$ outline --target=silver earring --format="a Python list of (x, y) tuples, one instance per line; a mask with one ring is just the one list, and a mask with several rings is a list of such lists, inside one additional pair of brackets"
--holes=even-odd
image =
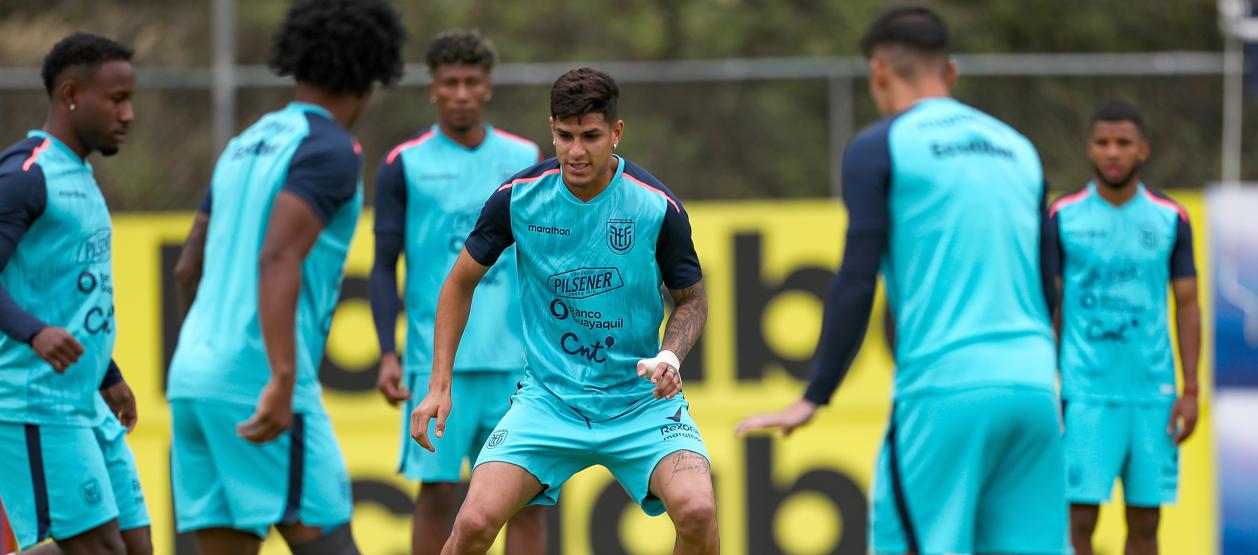
[(76, 104), (72, 103), (68, 106), (69, 111), (73, 112), (74, 111), (76, 110)]

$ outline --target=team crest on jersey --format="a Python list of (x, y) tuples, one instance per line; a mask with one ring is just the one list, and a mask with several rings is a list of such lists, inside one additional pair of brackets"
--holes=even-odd
[(1155, 248), (1158, 243), (1158, 234), (1156, 229), (1148, 225), (1144, 225), (1140, 231), (1140, 238), (1143, 245), (1148, 248)]
[(486, 448), (492, 449), (502, 444), (508, 434), (508, 430), (495, 430), (489, 437), (486, 444)]
[(613, 219), (607, 221), (607, 242), (608, 246), (613, 253), (621, 255), (628, 253), (634, 247), (635, 237), (635, 223), (633, 220), (621, 219)]

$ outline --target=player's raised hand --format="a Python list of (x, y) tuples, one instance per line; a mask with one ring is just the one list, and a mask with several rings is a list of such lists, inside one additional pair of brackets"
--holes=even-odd
[(755, 431), (780, 429), (785, 437), (797, 428), (809, 422), (813, 417), (818, 407), (817, 405), (805, 399), (801, 399), (779, 411), (757, 415), (746, 419), (739, 423), (735, 431), (736, 436), (741, 436), (746, 433)]
[(400, 402), (410, 399), (411, 394), (402, 384), (403, 374), (399, 359), (396, 353), (382, 353), (376, 388), (390, 404), (395, 406)]
[(237, 425), (238, 435), (247, 440), (259, 444), (271, 441), (277, 437), (290, 426), (293, 418), (292, 401), (294, 385), (292, 383), (282, 384), (270, 379), (264, 388), (259, 398), (257, 409), (250, 419)]
[(131, 389), (125, 380), (100, 390), (100, 394), (113, 413), (119, 420), (129, 433), (133, 430), (138, 420), (138, 415), (135, 398)]
[(1173, 406), (1167, 432), (1173, 436), (1175, 444), (1179, 445), (1189, 437), (1195, 429), (1198, 417), (1198, 405), (1196, 393), (1189, 393), (1178, 398)]
[(420, 446), (431, 452), (435, 452), (435, 448), (428, 434), (428, 426), (430, 421), (435, 419), (434, 432), (435, 437), (439, 439), (443, 437), (447, 419), (452, 407), (451, 396), (448, 389), (440, 391), (431, 388), (429, 393), (414, 410), (411, 415), (411, 426), (410, 435)]
[(66, 330), (59, 327), (48, 326), (37, 332), (31, 341), (31, 346), (39, 357), (50, 364), (56, 372), (63, 372), (77, 361), (84, 352), (84, 347)]

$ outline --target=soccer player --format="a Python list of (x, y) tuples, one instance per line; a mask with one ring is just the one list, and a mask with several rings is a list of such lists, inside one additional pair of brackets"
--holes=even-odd
[[(564, 73), (551, 88), (550, 123), (557, 156), (516, 174), (490, 196), (441, 290), (437, 309), (431, 378), (427, 395), (412, 414), (411, 434), (423, 448), (434, 451), (433, 437), (444, 438), (451, 414), (476, 408), (452, 403), (452, 371), (476, 288), (508, 246), (515, 245), (526, 350), (526, 373), (507, 412), (481, 449), (467, 494), (443, 554), (485, 553), (505, 521), (526, 505), (554, 505), (565, 480), (592, 464), (606, 466), (648, 515), (669, 514), (677, 531), (676, 553), (715, 553), (719, 551), (714, 496), (708, 457), (681, 390), (679, 366), (693, 346), (706, 319), (707, 300), (685, 210), (679, 200), (647, 171), (614, 153), (625, 126), (617, 117), (618, 86), (608, 74), (584, 67)], [(662, 285), (670, 290), (675, 306), (660, 344), (659, 327), (663, 317)]]
[(898, 7), (882, 13), (860, 42), (870, 67), (870, 90), (879, 111), (887, 116), (858, 134), (844, 153), (843, 194), (849, 217), (843, 261), (826, 301), (821, 337), (805, 397), (777, 413), (752, 417), (739, 425), (738, 432), (768, 427), (788, 433), (810, 421), (820, 406), (827, 404), (857, 352), (867, 326), (880, 265), (896, 324), (894, 400), (887, 437), (876, 467), (871, 516), (873, 551), (880, 553), (1066, 553), (1065, 473), (1057, 409), (1054, 343), (1046, 296), (1053, 295), (1051, 273), (1042, 273), (1045, 182), (1037, 152), (1029, 141), (1005, 124), (949, 97), (957, 72), (949, 58), (947, 29), (936, 13), (923, 7)]
[[(1072, 540), (1077, 554), (1089, 555), (1100, 504), (1108, 500), (1116, 477), (1121, 479), (1125, 498), (1127, 530), (1126, 553), (1135, 555), (1156, 554), (1160, 506), (1176, 500), (1178, 477), (1178, 446), (1194, 432), (1198, 413), (1198, 368), (1200, 337), (1200, 320), (1191, 228), (1186, 210), (1140, 181), (1139, 172), (1151, 153), (1142, 117), (1132, 105), (1116, 101), (1099, 105), (1092, 118), (1087, 150), (1097, 178), (1078, 191), (1059, 199), (1050, 209), (1051, 252), (1059, 256), (1063, 289), (1060, 310), (1062, 395)], [(1176, 399), (1175, 370), (1168, 321), (1167, 284), (1174, 293), (1183, 393)]]
[[(119, 507), (110, 483), (109, 464), (93, 429), (116, 413), (134, 419), (134, 399), (111, 359), (116, 331), (113, 300), (110, 215), (86, 158), (95, 151), (107, 157), (117, 152), (135, 118), (132, 103), (135, 81), (130, 49), (104, 37), (78, 33), (59, 41), (45, 58), (41, 74), (50, 102), (46, 123), (0, 155), (0, 332), (0, 481), (0, 492), (19, 545), (31, 546), (51, 536), (65, 553), (123, 553), (124, 547), (119, 532)], [(99, 406), (103, 394), (110, 407)]]
[(317, 374), (340, 287), (347, 252), (362, 205), (360, 147), (348, 131), (366, 105), (375, 82), (393, 84), (402, 74), (400, 47), (405, 35), (397, 14), (385, 0), (305, 0), (292, 5), (273, 41), (269, 64), (277, 74), (295, 78), (294, 100), (287, 107), (264, 116), (229, 143), (218, 162), (206, 201), (202, 204), (176, 270), (186, 292), (195, 293), (171, 364), (168, 386), (173, 425), (172, 478), (178, 531), (195, 531), (201, 554), (255, 553), (273, 524), (295, 554), (358, 554), (349, 525), (352, 503), (346, 466), (322, 400)]
[[(492, 44), (474, 32), (455, 30), (438, 35), (428, 46), (426, 59), (432, 78), (428, 93), (438, 112), (438, 123), (395, 147), (384, 159), (377, 174), (375, 234), (375, 260), (368, 283), (381, 354), (378, 388), (390, 403), (406, 402), (402, 425), (400, 473), (420, 483), (412, 530), (412, 551), (417, 555), (439, 553), (449, 534), (457, 506), (456, 491), (465, 458), (474, 463), (483, 444), (509, 406), (511, 396), (523, 374), (524, 352), (514, 249), (507, 249), (480, 284), (454, 366), (459, 384), (453, 391), (461, 408), (448, 423), (438, 453), (426, 453), (408, 437), (410, 413), (427, 392), (432, 364), (433, 331), (439, 288), (459, 254), (484, 202), (510, 175), (539, 162), (539, 149), (535, 143), (482, 123), (482, 110), (492, 93), (490, 74), (496, 59)], [(512, 554), (545, 552), (544, 513), (536, 506), (519, 511), (507, 529), (507, 551)], [(399, 253), (406, 251), (406, 311), (408, 323), (405, 356), (399, 361), (394, 338), (399, 307), (396, 271)]]

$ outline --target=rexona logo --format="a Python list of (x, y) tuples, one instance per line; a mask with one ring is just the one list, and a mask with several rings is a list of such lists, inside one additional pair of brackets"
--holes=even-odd
[(107, 228), (96, 230), (90, 237), (81, 242), (77, 250), (76, 257), (77, 264), (88, 264), (109, 261), (111, 256), (111, 230)]
[(582, 299), (598, 295), (623, 287), (624, 283), (618, 268), (583, 268), (551, 275), (548, 279), (556, 295), (563, 298)]

